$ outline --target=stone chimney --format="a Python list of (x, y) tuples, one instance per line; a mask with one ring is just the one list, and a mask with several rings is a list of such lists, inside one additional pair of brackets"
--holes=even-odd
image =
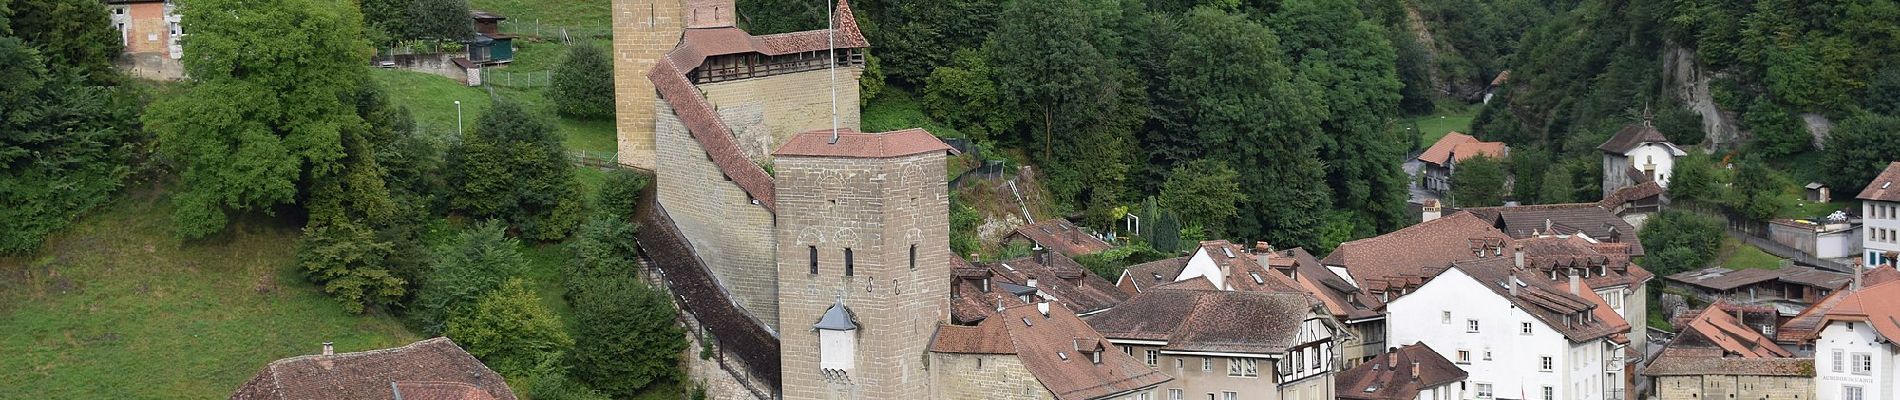
[(1395, 371), (1399, 364), (1398, 354), (1393, 353), (1388, 356), (1388, 368)]
[(1420, 379), (1420, 363), (1415, 361), (1411, 363), (1411, 375), (1415, 381)]
[(322, 342), (322, 355), (327, 356), (334, 355), (334, 351), (333, 342)]
[(1434, 199), (1425, 199), (1422, 204), (1423, 205), (1422, 209), (1421, 222), (1434, 220), (1440, 218), (1442, 215), (1442, 208), (1438, 200)]
[(1853, 275), (1850, 284), (1851, 291), (1858, 291), (1861, 289), (1864, 272), (1863, 266), (1861, 262), (1855, 262), (1853, 265)]

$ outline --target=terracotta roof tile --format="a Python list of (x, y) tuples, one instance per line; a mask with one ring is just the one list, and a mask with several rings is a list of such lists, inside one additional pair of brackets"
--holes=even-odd
[(1123, 275), (1117, 283), (1124, 291), (1132, 294), (1148, 290), (1154, 287), (1171, 283), (1185, 267), (1188, 261), (1188, 257), (1175, 257), (1126, 267)]
[(795, 156), (861, 158), (893, 158), (935, 152), (958, 153), (954, 149), (923, 129), (914, 128), (882, 133), (862, 133), (847, 129), (837, 130), (837, 143), (831, 143), (832, 129), (823, 129), (799, 133), (790, 138), (774, 152), (774, 156)]
[(1864, 287), (1860, 290), (1848, 292), (1831, 310), (1826, 312), (1819, 326), (1825, 327), (1829, 321), (1856, 321), (1870, 324), (1881, 337), (1889, 341), (1900, 340), (1900, 303), (1893, 299), (1900, 299), (1900, 282), (1888, 282)]
[[(1060, 305), (1048, 304), (1046, 314), (1035, 305), (1027, 304), (1009, 307), (975, 327), (940, 325), (931, 347), (932, 351), (943, 353), (1015, 354), (1035, 378), (1058, 399), (1067, 400), (1093, 399), (1155, 386), (1172, 379), (1149, 368), (1131, 356), (1115, 350), (1104, 337), (1072, 312)], [(1100, 353), (1100, 363), (1095, 363), (1089, 353)]]
[(393, 393), (402, 400), (494, 400), (495, 398), (487, 392), (479, 387), (467, 383), (426, 381), (422, 382), (410, 381), (393, 383)]
[(394, 399), (393, 384), (408, 382), (418, 388), (440, 388), (466, 384), (480, 394), (449, 390), (445, 394), (460, 394), (465, 397), (441, 397), (437, 398), (515, 400), (516, 396), (501, 377), (447, 338), (437, 337), (394, 348), (326, 355), (305, 355), (273, 361), (229, 397), (234, 400), (265, 399)]
[(1384, 353), (1335, 376), (1336, 395), (1341, 399), (1368, 400), (1407, 400), (1417, 398), (1420, 391), (1458, 382), (1467, 378), (1469, 374), (1423, 343), (1419, 342)]
[(1857, 198), (1864, 200), (1887, 201), (1900, 201), (1900, 187), (1895, 186), (1900, 183), (1900, 162), (1892, 162), (1872, 181), (1860, 192)]
[(1320, 262), (1325, 265), (1344, 267), (1358, 282), (1360, 287), (1375, 293), (1398, 287), (1415, 286), (1443, 271), (1454, 261), (1479, 258), (1476, 253), (1482, 250), (1488, 258), (1510, 259), (1515, 253), (1508, 244), (1511, 238), (1483, 220), (1467, 212), (1459, 213), (1414, 225), (1384, 235), (1343, 243)]
[(1144, 292), (1119, 306), (1087, 318), (1088, 322), (1108, 338), (1167, 341), (1166, 350), (1278, 354), (1298, 344), (1298, 332), (1302, 321), (1311, 313), (1316, 312), (1317, 301), (1305, 293), (1167, 289)]
[(1844, 286), (1851, 280), (1852, 275), (1802, 266), (1787, 266), (1776, 270), (1758, 269), (1733, 270), (1725, 267), (1710, 267), (1702, 269), (1682, 272), (1668, 276), (1670, 280), (1718, 291), (1724, 291), (1771, 281), (1797, 284), (1830, 290), (1838, 289)]
[(1658, 197), (1664, 194), (1664, 189), (1656, 182), (1652, 180), (1635, 185), (1616, 189), (1597, 203), (1598, 206), (1607, 209), (1616, 209), (1631, 202)]
[(1046, 263), (1037, 256), (1026, 257), (985, 265), (998, 282), (1007, 282), (1030, 287), (1030, 279), (1036, 279), (1034, 287), (1038, 292), (1079, 313), (1086, 314), (1113, 307), (1127, 299), (1129, 295), (1106, 280), (1088, 271), (1085, 267), (1066, 257), (1053, 253), (1045, 253)]
[(1494, 159), (1502, 159), (1508, 156), (1509, 150), (1508, 146), (1501, 142), (1469, 142), (1467, 143), (1461, 143), (1454, 146), (1451, 155), (1455, 161), (1463, 161), (1481, 155)]
[(1668, 139), (1660, 132), (1650, 124), (1646, 122), (1627, 124), (1617, 132), (1608, 140), (1597, 148), (1601, 151), (1618, 154), (1623, 154), (1646, 143), (1668, 143)]
[(1294, 280), (1308, 293), (1316, 296), (1336, 318), (1342, 321), (1349, 321), (1380, 316), (1379, 310), (1384, 304), (1378, 298), (1355, 286), (1326, 267), (1302, 248), (1296, 248), (1279, 252), (1283, 258), (1292, 260), (1296, 271), (1293, 275)]
[(1619, 216), (1596, 203), (1569, 203), (1565, 204), (1469, 208), (1464, 210), (1485, 220), (1512, 237), (1521, 239), (1553, 234), (1566, 235), (1581, 233), (1601, 242), (1629, 243), (1631, 247), (1630, 256), (1641, 256), (1646, 253), (1637, 238), (1637, 229)]
[[(1502, 258), (1486, 258), (1454, 262), (1453, 266), (1471, 277), (1495, 294), (1508, 300), (1574, 342), (1582, 342), (1602, 338), (1615, 339), (1610, 336), (1627, 332), (1629, 324), (1619, 317), (1614, 319), (1606, 318), (1596, 309), (1604, 307), (1600, 298), (1593, 301), (1594, 291), (1582, 289), (1582, 294), (1571, 294), (1567, 280), (1561, 283), (1551, 282), (1536, 271), (1516, 271), (1513, 260)], [(1518, 289), (1514, 295), (1507, 284), (1515, 284)], [(1579, 318), (1588, 311), (1592, 318)]]
[(1814, 376), (1814, 358), (1762, 358), (1724, 357), (1721, 349), (1707, 348), (1665, 348), (1641, 373), (1647, 376), (1743, 375), (1752, 376), (1777, 376), (1810, 377)]
[(1424, 162), (1442, 166), (1449, 161), (1455, 147), (1461, 144), (1478, 142), (1477, 138), (1458, 132), (1449, 132), (1421, 153), (1416, 159)]
[(1082, 228), (1063, 218), (1054, 218), (1016, 228), (1008, 237), (1023, 237), (1046, 248), (1052, 249), (1068, 257), (1075, 257), (1107, 250), (1113, 246), (1083, 231)]

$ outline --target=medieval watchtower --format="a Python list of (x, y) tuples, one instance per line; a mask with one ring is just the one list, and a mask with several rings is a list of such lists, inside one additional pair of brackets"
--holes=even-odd
[(826, 129), (796, 134), (775, 152), (778, 211), (776, 228), (782, 388), (785, 399), (911, 399), (928, 397), (930, 386), (922, 360), (937, 324), (947, 316), (949, 261), (945, 154), (955, 151), (924, 130), (912, 129), (878, 134)]

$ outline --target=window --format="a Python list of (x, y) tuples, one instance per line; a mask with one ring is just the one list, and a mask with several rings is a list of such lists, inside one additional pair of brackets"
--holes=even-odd
[(1483, 360), (1489, 361), (1492, 360), (1492, 351), (1488, 349), (1486, 349), (1483, 353)]
[(1238, 393), (1233, 391), (1223, 391), (1222, 394), (1222, 400), (1238, 400)]
[(815, 246), (808, 246), (809, 269), (811, 274), (815, 275), (819, 273), (818, 260), (818, 251)]
[(1152, 400), (1152, 393), (1151, 393), (1144, 392), (1139, 394), (1137, 398), (1140, 400)]
[(1474, 385), (1475, 387), (1474, 394), (1477, 399), (1490, 399), (1494, 398), (1492, 385), (1487, 383), (1478, 383)]
[(1228, 358), (1228, 375), (1236, 377), (1258, 377), (1256, 360), (1244, 358)]
[(1124, 346), (1119, 346), (1124, 353), (1131, 356), (1133, 355), (1132, 348), (1129, 346)]
[(1841, 400), (1864, 400), (1864, 388), (1860, 386), (1848, 385), (1844, 385)]
[(1554, 357), (1550, 356), (1541, 356), (1540, 361), (1540, 366), (1542, 371), (1552, 371), (1554, 366)]
[(845, 265), (844, 272), (844, 276), (854, 276), (854, 260), (852, 248), (845, 248), (843, 252)]
[(1839, 349), (1834, 349), (1832, 352), (1832, 372), (1839, 373), (1844, 372), (1844, 365), (1845, 363), (1843, 350)]
[(1542, 396), (1543, 400), (1555, 400), (1554, 387), (1550, 386), (1542, 386)]
[(1153, 367), (1158, 365), (1158, 350), (1149, 349), (1151, 350), (1145, 350), (1144, 354), (1144, 358), (1146, 365)]
[(1184, 393), (1182, 389), (1168, 389), (1168, 393), (1167, 400), (1184, 400)]
[(1466, 328), (1468, 333), (1475, 333), (1479, 332), (1479, 324), (1478, 320), (1474, 319), (1468, 319), (1467, 321)]
[(1212, 360), (1211, 356), (1206, 358), (1202, 358), (1202, 367), (1203, 371), (1212, 371)]
[(1452, 319), (1452, 313), (1449, 311), (1441, 311), (1441, 324), (1449, 324)]
[(1524, 335), (1531, 335), (1533, 332), (1533, 326), (1531, 322), (1520, 322), (1520, 333)]
[(1870, 375), (1872, 367), (1872, 358), (1870, 353), (1853, 353), (1850, 366), (1854, 375)]
[(917, 252), (918, 246), (915, 244), (911, 244), (909, 250), (909, 268), (914, 270), (917, 266)]
[(1175, 368), (1178, 370), (1184, 369), (1184, 359), (1182, 358), (1176, 358), (1176, 364)]
[(1470, 350), (1457, 350), (1456, 355), (1456, 361), (1459, 363), (1470, 363)]

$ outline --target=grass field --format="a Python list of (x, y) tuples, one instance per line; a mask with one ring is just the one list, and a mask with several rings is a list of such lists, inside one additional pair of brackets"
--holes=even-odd
[(420, 339), (392, 317), (349, 314), (302, 277), (292, 261), (298, 229), (290, 224), (258, 218), (237, 221), (227, 234), (200, 241), (181, 242), (168, 232), (170, 210), (162, 196), (145, 192), (128, 195), (49, 239), (41, 251), (27, 256), (0, 258), (0, 355), (0, 398), (224, 398), (271, 360), (319, 352), (321, 342), (334, 341), (338, 351), (358, 351), (402, 345)]
[[(465, 132), (474, 130), (482, 114), (490, 107), (492, 100), (486, 89), (466, 86), (444, 77), (419, 72), (377, 69), (371, 75), (385, 88), (394, 102), (408, 107), (415, 118), (421, 131), (439, 135), (452, 135), (456, 129), (456, 100), (462, 101), (462, 128)], [(521, 103), (533, 112), (555, 123), (557, 130), (564, 136), (564, 147), (594, 154), (612, 154), (616, 146), (614, 125), (611, 120), (579, 120), (557, 116), (544, 94), (545, 88), (495, 88), (496, 95)]]
[(501, 14), (509, 19), (503, 24), (511, 24), (513, 28), (525, 28), (537, 23), (545, 27), (563, 27), (597, 29), (605, 27), (611, 20), (610, 2), (606, 0), (569, 0), (557, 1), (535, 0), (472, 0), (468, 2), (471, 9), (487, 11)]
[(1724, 267), (1737, 270), (1744, 269), (1767, 269), (1771, 270), (1780, 268), (1784, 259), (1768, 253), (1754, 246), (1745, 244), (1732, 238), (1725, 237), (1721, 245), (1718, 255), (1718, 263)]
[(1412, 129), (1418, 136), (1418, 147), (1422, 149), (1429, 146), (1450, 132), (1470, 133), (1471, 122), (1476, 112), (1476, 108), (1445, 111), (1431, 115), (1411, 119), (1401, 120), (1398, 125), (1400, 129)]

